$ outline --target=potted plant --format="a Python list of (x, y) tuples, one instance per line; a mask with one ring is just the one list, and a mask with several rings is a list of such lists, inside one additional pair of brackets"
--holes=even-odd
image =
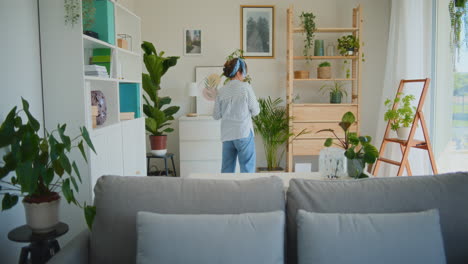
[[(29, 111), (29, 103), (22, 98), (23, 109), (17, 110), (16, 106), (10, 111), (0, 127), (0, 148), (6, 148), (7, 152), (3, 157), (3, 162), (0, 162), (0, 192), (3, 196), (2, 203), (2, 211), (9, 209), (16, 205), (20, 196), (24, 197), (22, 201), (25, 211), (27, 225), (35, 232), (42, 233), (50, 231), (59, 223), (58, 214), (59, 203), (61, 199), (59, 194), (60, 190), (68, 203), (72, 203), (84, 209), (88, 226), (91, 227), (95, 211), (94, 207), (80, 204), (75, 198), (75, 192), (79, 193), (78, 181), (81, 182), (81, 176), (75, 161), (70, 161), (70, 154), (74, 148), (78, 148), (86, 162), (87, 158), (84, 149), (84, 143), (95, 152), (86, 127), (81, 127), (79, 136), (71, 138), (65, 134), (66, 124), (58, 125), (56, 129), (50, 132), (46, 131), (44, 137), (40, 131), (40, 124)], [(11, 171), (15, 174), (8, 178)], [(24, 115), (28, 121), (23, 122)]]
[(306, 58), (306, 61), (309, 62), (310, 58), (310, 51), (313, 45), (314, 33), (316, 31), (315, 16), (312, 12), (302, 12), (300, 16), (301, 24), (304, 29), (305, 38), (304, 41), (304, 46), (303, 53)]
[(334, 81), (333, 84), (325, 84), (319, 88), (324, 93), (329, 92), (330, 98), (330, 103), (334, 104), (338, 104), (341, 103), (343, 95), (347, 96), (347, 92), (345, 88), (344, 87), (344, 82)]
[(163, 57), (164, 53), (163, 51), (158, 54), (153, 44), (149, 42), (144, 41), (141, 46), (144, 52), (143, 59), (145, 65), (148, 73), (142, 73), (143, 88), (149, 98), (149, 100), (146, 95), (143, 96), (145, 103), (143, 106), (143, 110), (146, 116), (145, 123), (146, 130), (150, 133), (151, 152), (156, 155), (161, 156), (165, 155), (167, 151), (167, 133), (174, 132), (173, 128), (168, 127), (174, 119), (173, 115), (179, 111), (180, 107), (178, 106), (174, 106), (164, 107), (171, 103), (171, 98), (167, 96), (165, 97), (160, 97), (159, 94), (161, 78), (167, 71), (171, 67), (176, 65), (179, 58), (174, 56), (167, 57)]
[[(388, 108), (384, 115), (384, 121), (390, 121), (390, 125), (392, 130), (396, 131), (397, 135), (399, 139), (407, 140), (411, 129), (411, 125), (414, 119), (416, 108), (417, 107), (411, 106), (411, 102), (415, 100), (415, 95), (407, 95), (401, 98), (402, 93), (398, 93), (397, 97), (393, 100), (387, 99), (384, 103), (387, 108)], [(399, 108), (399, 102), (402, 102), (402, 104)], [(393, 107), (394, 103), (396, 105)]]
[(331, 66), (330, 62), (326, 61), (321, 63), (320, 63), (317, 69), (317, 78), (320, 79), (331, 79)]
[[(265, 154), (267, 162), (267, 168), (258, 168), (258, 171), (283, 171), (285, 170), (279, 166), (286, 149), (281, 149), (294, 134), (289, 131), (289, 124), (290, 118), (287, 114), (286, 108), (280, 104), (284, 101), (280, 98), (273, 100), (269, 97), (259, 99), (260, 112), (258, 116), (253, 117), (255, 132), (260, 135), (263, 140)], [(306, 132), (303, 129), (296, 137)]]
[(379, 155), (379, 151), (371, 143), (372, 138), (369, 136), (359, 136), (355, 133), (349, 131), (351, 127), (356, 121), (354, 114), (351, 112), (346, 112), (343, 116), (339, 126), (344, 130), (344, 139), (337, 136), (333, 129), (324, 129), (317, 132), (318, 133), (325, 132), (329, 132), (333, 134), (337, 143), (334, 143), (334, 138), (327, 138), (324, 144), (325, 147), (329, 147), (335, 145), (345, 150), (344, 154), (347, 159), (347, 166), (348, 176), (354, 178), (365, 178), (369, 177), (364, 173), (365, 164), (374, 164)]
[(359, 40), (353, 35), (346, 35), (338, 39), (338, 45), (337, 47), (339, 51), (342, 56), (350, 56), (354, 55), (355, 54), (353, 53), (358, 51), (360, 46), (359, 44)]

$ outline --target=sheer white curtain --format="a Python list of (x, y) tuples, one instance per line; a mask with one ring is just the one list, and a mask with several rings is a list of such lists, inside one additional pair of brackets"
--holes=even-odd
[[(420, 79), (430, 77), (431, 69), (431, 42), (432, 20), (432, 12), (431, 1), (425, 0), (392, 0), (390, 21), (389, 40), (387, 51), (387, 56), (381, 103), (377, 125), (377, 132), (374, 142), (379, 149), (387, 123), (383, 118), (386, 109), (383, 102), (388, 98), (392, 99), (395, 97), (398, 86), (401, 79)], [(421, 175), (427, 173), (427, 153), (421, 150), (411, 149), (410, 156), (410, 163), (413, 175)], [(392, 143), (387, 145), (387, 149), (385, 157), (397, 160), (401, 160), (401, 151), (398, 145)], [(385, 163), (381, 163), (381, 168), (379, 172), (379, 176), (396, 176), (397, 172), (396, 166)], [(412, 93), (413, 90), (420, 90), (408, 85), (404, 93)], [(419, 126), (416, 134), (416, 138), (422, 138), (422, 132)], [(430, 97), (426, 96), (425, 109), (429, 109)], [(430, 119), (429, 116), (430, 112), (424, 111), (427, 123)]]

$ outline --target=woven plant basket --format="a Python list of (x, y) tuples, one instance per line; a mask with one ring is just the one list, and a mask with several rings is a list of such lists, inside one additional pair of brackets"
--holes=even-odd
[(331, 79), (331, 67), (318, 67), (317, 72), (317, 78), (320, 79)]
[(297, 79), (308, 79), (309, 77), (309, 72), (307, 71), (294, 71), (294, 78)]

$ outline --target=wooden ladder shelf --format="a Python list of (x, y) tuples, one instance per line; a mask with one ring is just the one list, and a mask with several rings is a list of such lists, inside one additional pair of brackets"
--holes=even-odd
[[(399, 168), (397, 176), (401, 176), (406, 167), (408, 177), (412, 175), (412, 173), (408, 159), (411, 148), (416, 148), (426, 150), (428, 153), (434, 175), (438, 173), (431, 145), (428, 131), (422, 110), (424, 102), (429, 86), (430, 78), (425, 79), (405, 80), (401, 80), (396, 97), (399, 97), (402, 93), (406, 83), (423, 83), (423, 87), (422, 91), (408, 138), (407, 140), (395, 138), (389, 138), (389, 134), (391, 129), (390, 121), (388, 122), (380, 150), (379, 157), (374, 167), (373, 174), (375, 176), (377, 175), (382, 161), (383, 162), (398, 166)], [(388, 159), (383, 157), (386, 147), (388, 143), (399, 143), (402, 154), (402, 159), (399, 161)], [(424, 140), (415, 140), (414, 136), (419, 122), (423, 132)], [(399, 103), (394, 103), (392, 109), (397, 109)]]

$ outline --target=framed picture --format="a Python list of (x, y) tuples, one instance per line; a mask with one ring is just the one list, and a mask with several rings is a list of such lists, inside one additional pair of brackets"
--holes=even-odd
[(196, 81), (198, 89), (198, 96), (196, 97), (197, 113), (200, 115), (212, 115), (213, 111), (214, 105), (219, 88), (222, 87), (226, 78), (222, 75), (223, 71), (223, 66), (215, 66), (213, 67), (196, 67)]
[(274, 23), (275, 17), (273, 5), (241, 5), (241, 48), (244, 52), (244, 56), (247, 58), (274, 58)]
[(198, 29), (184, 29), (184, 55), (188, 56), (197, 55), (201, 55), (202, 53), (202, 42), (203, 44), (202, 37), (202, 30)]

